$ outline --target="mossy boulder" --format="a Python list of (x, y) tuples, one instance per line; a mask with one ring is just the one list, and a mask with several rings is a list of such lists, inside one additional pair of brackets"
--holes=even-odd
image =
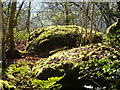
[[(78, 40), (78, 38), (80, 35), (81, 30), (83, 30), (82, 34), (83, 33), (83, 35), (82, 35), (83, 37), (86, 31), (85, 29), (79, 26), (74, 25), (70, 25), (62, 26), (58, 25), (56, 26), (51, 26), (40, 28), (39, 28), (35, 30), (31, 33), (28, 42), (29, 40), (27, 47), (27, 51), (30, 51), (42, 53), (46, 53), (46, 55), (48, 54), (49, 56), (50, 51), (55, 50), (61, 48), (62, 48), (62, 50), (66, 48), (66, 47), (69, 48), (76, 47), (76, 44)], [(102, 37), (103, 33), (98, 32), (94, 35), (93, 40), (92, 42), (95, 43), (102, 42)], [(91, 30), (88, 30), (88, 35), (90, 31)], [(95, 31), (92, 32), (95, 33)]]
[(120, 29), (120, 19), (118, 19), (118, 21), (113, 24), (109, 27), (107, 28), (106, 33), (106, 34), (110, 34), (115, 35), (116, 34), (118, 29)]
[[(81, 68), (80, 68), (83, 62), (93, 62), (93, 64), (95, 60), (106, 59), (116, 60), (117, 58), (119, 61), (120, 57), (119, 58), (120, 54), (119, 48), (113, 49), (114, 48), (110, 48), (101, 44), (97, 44), (95, 45), (87, 45), (83, 47), (78, 48), (74, 48), (70, 50), (60, 51), (46, 59), (42, 59), (35, 64), (32, 69), (36, 74), (38, 79), (42, 79), (45, 80), (49, 77), (60, 76), (66, 74), (65, 77), (59, 82), (64, 86), (62, 87), (71, 88), (75, 87), (73, 88), (79, 88), (85, 85), (89, 84), (89, 85), (93, 84), (92, 81), (88, 80), (86, 81), (85, 77), (78, 80), (78, 77), (82, 75), (79, 73)], [(82, 66), (85, 67), (85, 65)], [(88, 69), (87, 67), (86, 69)]]
[(109, 42), (112, 46), (116, 47), (114, 46), (120, 46), (120, 19), (118, 19), (118, 21), (110, 26), (106, 31), (106, 33), (108, 37)]

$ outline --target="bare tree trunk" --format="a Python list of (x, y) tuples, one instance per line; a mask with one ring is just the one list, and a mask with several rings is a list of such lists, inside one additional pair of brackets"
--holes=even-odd
[(37, 13), (37, 16), (39, 21), (41, 25), (42, 28), (44, 26), (38, 14), (40, 13)]
[(89, 36), (90, 34), (89, 39), (90, 44), (92, 41), (93, 35), (92, 34), (94, 23), (94, 16), (95, 6), (95, 2), (93, 2), (92, 14), (91, 19), (91, 28), (90, 32)]
[(4, 63), (6, 59), (6, 57), (5, 44), (5, 29), (3, 27), (4, 23), (3, 16), (3, 11), (2, 2), (0, 0), (0, 30), (2, 33), (2, 59)]
[(29, 0), (28, 12), (27, 20), (26, 24), (26, 28), (29, 35), (30, 35), (30, 29), (29, 31), (30, 27), (30, 16), (31, 6), (31, 2)]
[(82, 21), (82, 27), (78, 40), (78, 45), (81, 46), (84, 42), (85, 37), (84, 36), (86, 35), (83, 35), (83, 29), (86, 23), (85, 21), (86, 17), (85, 15), (86, 11), (86, 2), (83, 2), (83, 9), (82, 18), (83, 16)]
[(101, 15), (97, 25), (96, 26), (97, 30), (95, 30), (95, 35), (96, 33), (96, 31), (101, 31), (97, 28), (100, 28), (98, 27), (100, 23), (102, 20), (103, 16), (103, 12), (105, 8), (104, 6), (103, 9), (101, 11)]
[[(9, 2), (7, 12), (6, 14), (4, 10), (3, 11), (3, 15), (4, 13), (3, 18), (3, 24), (4, 22), (3, 26), (4, 34), (5, 35), (5, 41), (3, 42), (5, 46), (9, 46), (9, 39), (6, 39), (7, 38), (9, 38), (9, 33), (6, 33), (6, 31), (7, 31), (9, 27), (9, 22), (8, 24), (9, 20), (10, 14), (11, 3), (13, 2)], [(6, 19), (4, 16), (5, 14), (7, 17)]]
[[(114, 18), (114, 14), (113, 11), (112, 12), (109, 5), (109, 2), (102, 3), (100, 4), (99, 8), (105, 20), (106, 24), (108, 28), (112, 24), (112, 20), (116, 22), (116, 19)], [(105, 9), (103, 10), (103, 6)], [(103, 10), (103, 11), (102, 10)]]
[[(0, 62), (0, 67), (1, 68), (5, 68), (6, 66), (6, 55), (5, 42), (5, 32), (4, 23), (3, 10), (2, 2), (0, 0), (0, 35), (1, 33), (0, 38), (0, 52), (1, 50), (0, 55), (0, 61), (2, 60), (2, 62)], [(0, 79), (2, 79), (2, 73), (0, 73), (1, 75), (0, 74)]]
[[(88, 19), (89, 7), (89, 2), (88, 2), (86, 10), (86, 14), (85, 23), (85, 27), (86, 31), (85, 36), (85, 43), (84, 44), (88, 43), (87, 42), (87, 40), (88, 34), (87, 36), (88, 30), (87, 32), (88, 24)], [(87, 3), (87, 2), (86, 1), (86, 3)]]
[(66, 25), (69, 25), (69, 21), (70, 21), (68, 17), (69, 13), (69, 8), (68, 10), (69, 4), (67, 1), (65, 4), (65, 10), (66, 20), (65, 21)]
[(1, 34), (3, 33), (3, 28), (2, 15), (3, 11), (2, 13), (2, 2), (0, 0), (0, 79), (2, 79), (2, 71), (1, 73), (2, 65), (2, 59), (3, 61), (2, 57), (3, 59), (2, 52), (2, 44), (3, 34), (1, 38)]
[[(3, 16), (3, 10), (2, 10), (2, 2), (0, 1), (0, 61), (3, 60), (3, 55), (5, 54), (2, 52), (3, 51), (3, 48), (4, 46), (2, 45), (4, 43), (2, 41), (4, 39), (4, 33), (3, 33), (3, 20), (2, 21), (3, 17), (2, 16)], [(1, 35), (2, 34), (2, 36)], [(0, 66), (2, 66), (0, 65)], [(1, 43), (2, 43), (2, 44)], [(0, 68), (1, 68), (1, 67)]]
[(17, 24), (17, 20), (21, 10), (25, 0), (23, 0), (23, 1), (20, 6), (15, 18), (15, 21), (14, 28)]
[(120, 13), (120, 1), (118, 3), (117, 1), (118, 8)]
[(10, 12), (11, 2), (9, 2), (8, 7), (8, 18), (10, 16)]
[(9, 29), (9, 34), (10, 42), (9, 46), (11, 54), (11, 58), (14, 58), (15, 50), (14, 36), (14, 31), (13, 33), (14, 25), (14, 21), (16, 9), (16, 3), (18, 2), (14, 1), (16, 2), (12, 2), (11, 10), (10, 14), (9, 25), (8, 31)]

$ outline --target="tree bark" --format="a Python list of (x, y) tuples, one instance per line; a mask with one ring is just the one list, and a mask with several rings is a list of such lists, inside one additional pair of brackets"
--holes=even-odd
[(65, 4), (65, 10), (66, 20), (65, 21), (66, 25), (69, 25), (69, 21), (70, 21), (68, 17), (69, 13), (69, 8), (68, 10), (69, 5), (67, 1)]
[[(0, 47), (2, 50), (0, 50), (2, 54), (2, 61), (5, 62), (6, 58), (5, 43), (5, 29), (3, 27), (4, 23), (3, 16), (3, 11), (2, 2), (0, 0), (0, 32), (3, 32), (1, 33), (2, 35), (2, 48)], [(1, 55), (0, 54), (0, 56), (1, 56)]]
[(2, 58), (1, 59), (2, 53), (2, 43), (1, 45), (3, 37), (3, 34), (1, 38), (1, 34), (3, 33), (3, 28), (2, 15), (2, 2), (0, 0), (0, 52), (1, 50), (0, 55), (0, 62)]
[[(29, 0), (28, 12), (27, 18), (26, 27), (28, 33), (30, 36), (30, 29), (29, 31), (30, 27), (30, 16), (31, 6), (31, 2)], [(28, 40), (29, 40), (29, 39), (28, 38)]]
[(37, 17), (41, 25), (42, 28), (44, 26), (39, 16), (39, 13), (37, 13)]
[[(85, 15), (86, 13), (85, 22), (85, 28), (86, 32), (85, 33), (85, 38), (84, 36), (85, 40), (84, 44), (88, 43), (87, 42), (88, 34), (87, 36), (88, 30), (87, 32), (88, 28), (88, 20), (89, 8), (89, 4), (91, 3), (87, 2), (89, 3), (85, 2), (85, 6), (86, 10)], [(87, 9), (86, 7), (87, 4)]]
[(82, 27), (81, 32), (79, 36), (79, 40), (78, 43), (79, 41), (79, 46), (80, 46), (85, 43), (85, 39), (83, 33), (83, 28), (85, 27), (86, 21), (85, 23), (86, 17), (85, 13), (86, 15), (86, 2), (83, 2), (83, 8), (82, 12), (83, 10), (82, 17)]
[[(110, 2), (105, 2), (107, 3), (100, 3), (100, 6), (98, 6), (105, 20), (107, 27), (108, 27), (112, 24), (112, 20), (116, 22), (116, 20), (114, 16), (116, 16), (110, 8), (109, 3)], [(103, 11), (103, 6), (105, 9)]]
[(14, 26), (14, 21), (16, 9), (16, 3), (18, 2), (12, 2), (11, 10), (10, 14), (9, 25), (9, 29), (8, 27), (9, 33), (10, 42), (9, 46), (11, 54), (11, 58), (14, 58), (15, 50), (14, 36), (14, 30), (13, 32)]
[(92, 33), (94, 25), (94, 16), (95, 6), (95, 2), (93, 2), (92, 14), (91, 19), (91, 27), (90, 31), (89, 42), (91, 43), (92, 42), (93, 34)]
[(118, 8), (120, 13), (120, 1), (118, 3), (117, 1)]
[(23, 0), (23, 1), (20, 6), (15, 18), (15, 21), (14, 28), (17, 24), (17, 20), (21, 10), (25, 0)]

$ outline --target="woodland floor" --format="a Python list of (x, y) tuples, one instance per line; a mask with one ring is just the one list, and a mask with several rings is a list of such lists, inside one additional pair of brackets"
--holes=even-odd
[[(44, 57), (44, 54), (39, 55), (36, 53), (26, 52), (28, 53), (24, 53), (21, 58), (17, 59), (8, 59), (6, 60), (7, 64), (7, 66), (8, 66), (17, 62), (22, 61), (27, 61), (33, 63), (34, 63), (39, 60), (41, 59), (40, 56), (43, 57)], [(24, 51), (25, 50), (26, 42), (24, 41), (18, 41), (17, 43), (16, 41), (15, 49), (18, 50)]]

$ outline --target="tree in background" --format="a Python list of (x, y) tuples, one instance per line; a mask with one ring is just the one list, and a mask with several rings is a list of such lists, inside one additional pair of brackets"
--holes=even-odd
[[(75, 13), (70, 9), (72, 9), (73, 3), (69, 2), (67, 2), (61, 3), (57, 2), (55, 3), (51, 3), (49, 6), (52, 8), (49, 8), (54, 10), (53, 13), (52, 19), (54, 24), (57, 25), (73, 25), (74, 23), (74, 19), (75, 17), (73, 13)], [(55, 6), (56, 5), (58, 6)]]
[(117, 1), (118, 8), (120, 13), (120, 1), (118, 3)]
[(10, 41), (9, 47), (11, 54), (11, 58), (14, 58), (15, 51), (15, 47), (14, 36), (14, 32), (13, 32), (15, 21), (14, 22), (15, 18), (16, 8), (17, 1), (13, 2), (12, 2), (10, 15), (9, 24), (9, 29), (8, 27)]
[(3, 45), (4, 49), (3, 47), (4, 54), (3, 52), (5, 58), (5, 55), (6, 57), (5, 52), (7, 48), (10, 52), (8, 53), (10, 53), (10, 57), (13, 58), (14, 58), (15, 48), (14, 33), (14, 29), (17, 29), (18, 24), (18, 20), (20, 17), (19, 16), (21, 12), (22, 6), (23, 8), (24, 0), (23, 1), (21, 4), (20, 3), (17, 10), (17, 1), (15, 2), (16, 1), (12, 2), (8, 1), (10, 2), (2, 2), (3, 4), (3, 24), (4, 22), (3, 27), (3, 35), (4, 39), (3, 37), (4, 40), (1, 41), (3, 41)]
[(93, 28), (94, 24), (94, 16), (95, 6), (95, 2), (93, 2), (93, 5), (91, 18), (91, 26), (89, 38), (89, 42), (91, 43), (93, 38), (92, 39), (93, 35), (92, 33), (94, 26)]
[(1, 49), (2, 54), (2, 58), (3, 62), (4, 62), (6, 58), (5, 49), (5, 29), (3, 27), (4, 22), (3, 17), (3, 8), (1, 0), (0, 3), (0, 32), (2, 32), (2, 51)]
[(69, 3), (67, 1), (64, 5), (65, 17), (65, 24), (68, 25), (69, 25), (70, 20), (68, 16), (69, 16)]
[(31, 1), (29, 0), (28, 12), (26, 24), (26, 28), (29, 35), (30, 33), (30, 29), (29, 31), (30, 27), (30, 17), (31, 13), (30, 15), (31, 7)]
[(17, 21), (18, 19), (22, 8), (25, 0), (23, 0), (19, 7), (18, 12), (17, 10), (16, 16), (14, 21), (15, 21), (14, 27), (17, 26)]

